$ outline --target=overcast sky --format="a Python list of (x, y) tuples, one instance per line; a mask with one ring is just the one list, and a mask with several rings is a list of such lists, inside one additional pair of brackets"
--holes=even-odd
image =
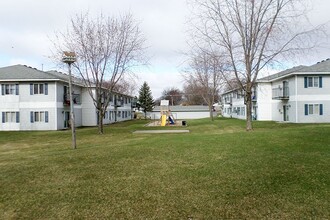
[[(56, 69), (56, 65), (48, 58), (51, 54), (52, 45), (50, 41), (53, 37), (55, 31), (62, 31), (67, 27), (70, 17), (78, 13), (89, 10), (90, 14), (99, 14), (101, 11), (103, 14), (116, 15), (130, 11), (141, 23), (141, 28), (147, 39), (148, 53), (151, 58), (149, 67), (141, 68), (138, 73), (139, 79), (139, 87), (145, 80), (150, 85), (154, 98), (158, 98), (164, 89), (170, 87), (177, 87), (181, 89), (180, 65), (184, 59), (180, 52), (186, 49), (186, 36), (185, 32), (186, 28), (185, 24), (189, 16), (189, 12), (186, 5), (186, 0), (9, 0), (0, 0), (0, 67), (17, 64), (25, 64), (36, 68), (45, 70)], [(312, 0), (312, 5), (313, 9), (310, 13), (310, 19), (313, 24), (317, 24), (324, 23), (330, 20), (330, 0)], [(314, 57), (300, 60), (302, 65), (309, 65), (319, 61), (330, 57), (330, 47), (324, 47)]]

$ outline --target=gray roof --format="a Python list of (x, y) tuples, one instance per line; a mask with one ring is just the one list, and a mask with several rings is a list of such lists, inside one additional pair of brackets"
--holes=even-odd
[(324, 60), (308, 67), (303, 69), (303, 70), (299, 72), (321, 72), (330, 73), (330, 59), (325, 59), (327, 60)]
[[(185, 106), (181, 106), (178, 105), (174, 106), (169, 106), (169, 109), (173, 112), (202, 112), (209, 111), (209, 110), (208, 106), (204, 105), (197, 105)], [(155, 106), (153, 110), (153, 112), (161, 111), (160, 110), (160, 106)]]
[[(43, 71), (24, 65), (15, 65), (11, 66), (5, 67), (0, 68), (0, 82), (1, 80), (12, 81), (20, 81), (43, 80), (56, 81), (60, 80), (66, 82), (70, 81), (69, 80), (69, 75), (56, 71)], [(81, 79), (75, 77), (74, 76), (73, 81), (74, 84), (83, 85), (83, 83)]]
[[(39, 80), (46, 81), (60, 81), (69, 82), (69, 75), (64, 73), (53, 70), (49, 71), (42, 71), (32, 67), (18, 64), (18, 65), (9, 66), (0, 68), (0, 81), (34, 81), (41, 81)], [(73, 77), (73, 84), (81, 86), (86, 86), (81, 78)], [(119, 93), (118, 92), (114, 92), (112, 93), (123, 95), (130, 97), (134, 97), (133, 96)]]
[[(46, 72), (58, 78), (59, 79), (60, 79), (67, 82), (69, 81), (69, 75), (61, 72), (59, 72), (55, 70), (50, 70), (52, 71), (48, 71)], [(72, 76), (72, 81), (74, 84), (78, 84), (82, 86), (84, 86), (85, 85), (82, 79), (81, 78), (73, 77)]]
[(302, 74), (307, 73), (320, 73), (329, 74), (330, 72), (330, 59), (327, 59), (310, 66), (304, 66), (302, 65), (291, 68), (272, 75), (258, 79), (258, 81), (269, 81), (282, 77), (284, 77), (293, 73), (299, 74), (298, 73)]
[(32, 79), (36, 80), (38, 79), (55, 80), (60, 78), (51, 74), (49, 74), (43, 71), (41, 71), (35, 68), (29, 67), (25, 65), (16, 65), (12, 66), (4, 67), (0, 68), (0, 80), (34, 80)]
[(278, 73), (273, 74), (269, 76), (258, 79), (262, 81), (264, 80), (268, 80), (266, 81), (278, 78), (283, 76), (288, 75), (291, 73), (303, 71), (302, 70), (307, 67), (305, 66), (302, 65), (295, 67), (282, 71)]
[(52, 75), (58, 79), (61, 79), (65, 81), (69, 81), (69, 76), (68, 74), (64, 74), (64, 73), (53, 70), (45, 72), (51, 75)]

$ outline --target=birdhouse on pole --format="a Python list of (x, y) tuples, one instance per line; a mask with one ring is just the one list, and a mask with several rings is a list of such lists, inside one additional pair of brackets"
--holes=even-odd
[(76, 60), (76, 56), (75, 52), (64, 51), (63, 54), (62, 58), (62, 62), (69, 64), (69, 65), (75, 62)]
[(71, 68), (71, 64), (75, 62), (76, 60), (75, 52), (71, 52), (65, 51), (63, 53), (62, 62), (68, 64), (69, 76), (69, 88), (70, 106), (70, 124), (72, 132), (72, 148), (75, 149), (76, 149), (76, 141), (75, 122), (74, 108), (73, 95), (73, 88), (72, 81)]

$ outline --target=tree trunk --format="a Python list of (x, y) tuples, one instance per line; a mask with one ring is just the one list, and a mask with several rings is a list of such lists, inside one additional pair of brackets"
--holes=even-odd
[(209, 106), (209, 110), (210, 116), (211, 121), (214, 121), (213, 112), (213, 110), (212, 106)]
[(248, 131), (252, 131), (253, 127), (252, 126), (252, 103), (251, 92), (246, 92), (246, 130)]
[(103, 134), (104, 133), (103, 126), (104, 128), (103, 123), (103, 115), (101, 110), (99, 110), (98, 113), (98, 132), (99, 134)]

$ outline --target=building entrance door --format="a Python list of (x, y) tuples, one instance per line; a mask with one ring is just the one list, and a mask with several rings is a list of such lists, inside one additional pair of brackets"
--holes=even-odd
[(252, 119), (254, 120), (258, 120), (257, 113), (258, 106), (257, 108), (257, 106), (253, 106), (252, 115)]
[(287, 105), (283, 105), (283, 121), (289, 121), (288, 110), (288, 106)]
[(70, 126), (70, 112), (69, 111), (65, 111), (64, 114), (64, 128), (69, 128)]

